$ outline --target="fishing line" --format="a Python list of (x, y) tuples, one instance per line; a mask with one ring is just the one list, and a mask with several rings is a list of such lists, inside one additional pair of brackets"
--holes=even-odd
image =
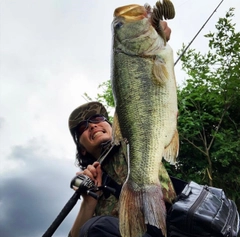
[(212, 13), (200, 29), (188, 45), (181, 54), (178, 58), (174, 64), (174, 66), (177, 64), (180, 59), (184, 54), (186, 51), (190, 46), (196, 38), (207, 23), (213, 15), (217, 10), (224, 0), (222, 0), (214, 10)]
[(181, 3), (181, 4), (176, 6), (176, 8), (179, 8), (191, 0), (186, 0), (185, 2)]

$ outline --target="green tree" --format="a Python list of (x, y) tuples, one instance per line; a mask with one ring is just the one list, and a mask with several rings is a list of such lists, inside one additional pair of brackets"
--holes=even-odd
[[(193, 180), (199, 183), (208, 184), (217, 187), (223, 188), (230, 198), (236, 201), (240, 208), (240, 151), (240, 111), (239, 107), (240, 95), (240, 37), (240, 33), (235, 31), (235, 24), (231, 23), (234, 16), (234, 9), (230, 8), (224, 18), (220, 18), (216, 25), (216, 32), (205, 35), (209, 40), (209, 50), (206, 54), (202, 54), (193, 49), (189, 49), (181, 58), (182, 66), (188, 77), (185, 82), (178, 90), (178, 100), (179, 110), (178, 127), (180, 138), (180, 149), (178, 161), (175, 167), (166, 164), (170, 174), (186, 180)], [(100, 85), (103, 90), (103, 94), (98, 94), (97, 99), (103, 102), (108, 108), (114, 106), (114, 102), (111, 87), (111, 82), (107, 81)], [(179, 54), (185, 49), (183, 48)]]
[(182, 88), (178, 90), (179, 118), (178, 122), (181, 145), (180, 150), (179, 161), (175, 170), (171, 169), (173, 173), (184, 179), (192, 179), (202, 183), (207, 183), (224, 189), (232, 199), (239, 202), (240, 198), (240, 179), (239, 175), (240, 171), (240, 112), (239, 108), (240, 94), (240, 33), (235, 31), (235, 26), (232, 22), (234, 8), (231, 8), (226, 14), (225, 18), (220, 18), (216, 25), (217, 32), (205, 35), (209, 40), (209, 50), (206, 54), (202, 54), (193, 50), (188, 50), (181, 59), (183, 67), (187, 74), (188, 78)]

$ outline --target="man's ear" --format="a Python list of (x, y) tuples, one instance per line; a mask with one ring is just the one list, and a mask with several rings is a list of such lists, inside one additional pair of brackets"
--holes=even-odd
[(79, 143), (77, 145), (77, 149), (78, 153), (84, 156), (85, 156), (87, 152), (84, 146)]
[(87, 151), (86, 150), (85, 148), (81, 146), (80, 149), (81, 154), (84, 156), (85, 156)]

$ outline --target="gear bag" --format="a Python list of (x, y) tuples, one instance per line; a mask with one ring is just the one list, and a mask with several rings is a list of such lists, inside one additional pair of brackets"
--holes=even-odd
[(239, 232), (239, 214), (236, 205), (232, 200), (228, 199), (222, 189), (200, 185), (192, 181), (189, 183), (171, 177), (178, 196), (176, 200), (168, 212), (167, 222), (168, 224), (168, 237), (237, 237)]

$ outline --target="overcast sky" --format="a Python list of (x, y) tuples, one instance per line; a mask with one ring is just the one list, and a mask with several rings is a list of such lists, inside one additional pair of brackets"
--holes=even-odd
[[(112, 0), (16, 0), (0, 0), (0, 153), (0, 237), (37, 237), (43, 234), (69, 199), (73, 193), (69, 185), (78, 168), (74, 165), (75, 155), (75, 148), (68, 130), (67, 122), (70, 112), (81, 104), (86, 102), (82, 95), (86, 92), (94, 99), (99, 91), (99, 84), (110, 79), (111, 31), (111, 24), (113, 12), (116, 7), (133, 3), (143, 4), (147, 1)], [(180, 49), (183, 43), (188, 44), (220, 2), (220, 0), (173, 0), (176, 10), (176, 18), (168, 22), (172, 30), (170, 44), (175, 52)], [(191, 47), (203, 52), (207, 50), (207, 40), (202, 36), (216, 29), (214, 27), (219, 17), (224, 17), (227, 10), (231, 7), (236, 7), (234, 22), (240, 21), (240, 0), (225, 0), (194, 42)], [(79, 207), (80, 201), (53, 236), (60, 237), (67, 236)], [(184, 81), (184, 74), (179, 63), (175, 68), (178, 85)], [(153, 6), (156, 1), (148, 1)]]

